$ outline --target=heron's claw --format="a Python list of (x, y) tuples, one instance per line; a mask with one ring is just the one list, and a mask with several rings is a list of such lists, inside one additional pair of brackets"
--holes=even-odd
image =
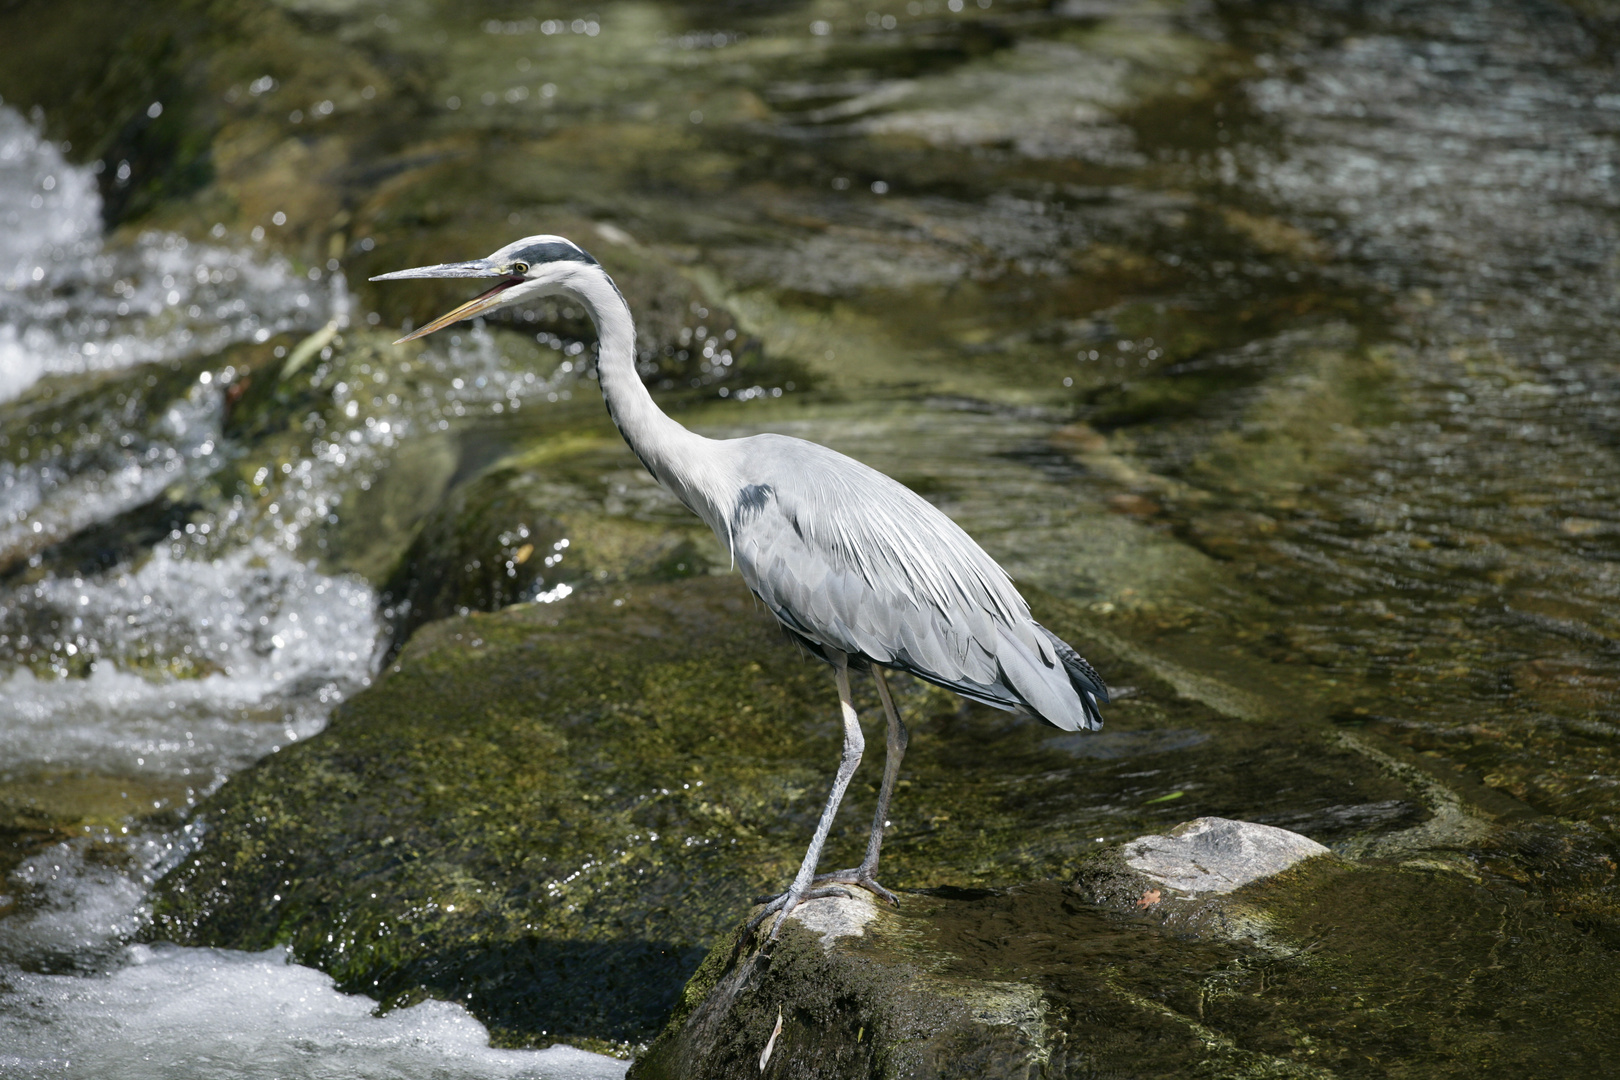
[(854, 885), (865, 889), (884, 901), (894, 906), (899, 907), (899, 900), (896, 895), (875, 881), (870, 871), (863, 867), (859, 867), (817, 875), (812, 881), (813, 886), (840, 884)]
[(768, 938), (768, 942), (773, 942), (779, 937), (788, 916), (804, 901), (836, 896), (851, 899), (850, 892), (835, 885), (823, 888), (812, 888), (796, 897), (791, 890), (778, 895), (755, 898), (755, 903), (765, 905), (745, 925), (745, 933), (751, 936), (763, 922), (767, 918), (774, 913), (780, 912)]

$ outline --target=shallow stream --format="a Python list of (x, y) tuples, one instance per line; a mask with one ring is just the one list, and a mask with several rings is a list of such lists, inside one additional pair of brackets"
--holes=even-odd
[[(624, 1062), (571, 1049), (490, 1050), (482, 1026), (457, 1004), (426, 1003), (379, 1017), (314, 970), (270, 954), (139, 944), (149, 891), (198, 841), (193, 808), (235, 772), (321, 730), (332, 709), (367, 685), (415, 620), (403, 558), (433, 510), (501, 461), (595, 441), (607, 448), (549, 479), (607, 513), (652, 530), (691, 531), (606, 432), (579, 312), (536, 308), (394, 349), (397, 329), (465, 300), (456, 289), (374, 287), (372, 273), (480, 255), (524, 234), (568, 233), (624, 284), (643, 326), (644, 371), (668, 408), (710, 436), (781, 431), (828, 443), (903, 480), (947, 510), (1021, 581), (1083, 606), (1100, 638), (1233, 716), (1296, 732), (1302, 754), (1342, 729), (1490, 792), (1542, 827), (1540, 849), (1460, 845), (1460, 857), (1493, 878), (1527, 887), (1589, 935), (1620, 946), (1620, 24), (1597, 5), (918, 1), (533, 5), (287, 1), (141, 14), (134, 5), (21, 6), (3, 17), (0, 46), (0, 1076), (620, 1076)], [(481, 600), (561, 603), (586, 583), (569, 576), (566, 543)], [(81, 42), (83, 54), (128, 60), (84, 79), (96, 106), (52, 88), (51, 67)], [(1197, 782), (1132, 797), (1175, 800), (1168, 822), (1224, 805)], [(695, 533), (681, 573), (724, 560)], [(1165, 746), (1116, 740), (1096, 756), (1148, 757)], [(494, 548), (517, 563), (528, 533), (502, 532)]]

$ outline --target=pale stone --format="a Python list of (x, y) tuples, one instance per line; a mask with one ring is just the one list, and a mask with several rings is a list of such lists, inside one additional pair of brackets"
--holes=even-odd
[(1330, 853), (1326, 847), (1298, 833), (1261, 824), (1215, 817), (1204, 817), (1180, 824), (1166, 834), (1142, 836), (1123, 845), (1126, 864), (1166, 887), (1190, 895), (1228, 893), (1252, 881), (1279, 873), (1305, 859)]
[(864, 889), (852, 888), (850, 897), (833, 896), (805, 901), (796, 908), (790, 918), (820, 936), (824, 948), (831, 948), (840, 938), (861, 936), (867, 923), (877, 915), (875, 903)]

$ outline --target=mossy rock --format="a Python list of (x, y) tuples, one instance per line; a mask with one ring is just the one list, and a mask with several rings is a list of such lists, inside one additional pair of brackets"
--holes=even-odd
[[(399, 1004), (428, 995), (465, 1002), (503, 1044), (635, 1045), (654, 1035), (707, 947), (724, 937), (758, 893), (782, 887), (798, 864), (837, 759), (841, 733), (828, 672), (797, 653), (733, 577), (703, 576), (659, 584), (623, 585), (422, 627), (377, 684), (346, 702), (323, 735), (284, 750), (235, 778), (199, 809), (207, 831), (198, 851), (157, 886), (153, 937), (252, 950), (289, 942), (300, 960), (331, 972), (343, 987)], [(1133, 706), (1112, 710), (1107, 737), (1069, 736), (908, 681), (897, 692), (915, 732), (885, 845), (883, 878), (892, 888), (973, 887), (1072, 877), (1100, 834), (1140, 833), (1192, 813), (1252, 815), (1280, 803), (1304, 818), (1358, 797), (1388, 798), (1401, 792), (1352, 752), (1327, 750), (1307, 760), (1259, 726), (1229, 721), (1115, 656), (1091, 650), (1101, 669), (1138, 685)], [(858, 861), (881, 770), (874, 759), (858, 774), (825, 855), (828, 866)], [(1070, 608), (1040, 597), (1040, 617), (1082, 643)], [(1188, 790), (1192, 774), (1228, 778), (1218, 789), (1164, 800), (1163, 785)], [(869, 720), (881, 715), (867, 679), (857, 681), (858, 703)]]
[(638, 1058), (629, 1075), (640, 1080), (690, 1078), (751, 1080), (762, 1075), (827, 1080), (849, 1077), (1019, 1077), (1035, 1075), (1047, 1049), (1041, 993), (1034, 987), (947, 972), (949, 957), (937, 948), (935, 919), (958, 902), (933, 896), (910, 897), (903, 912), (875, 912), (875, 901), (864, 895), (809, 902), (770, 948), (739, 932), (709, 955), (680, 1011), (654, 1046)]
[[(1505, 883), (1442, 869), (1314, 858), (1218, 897), (1165, 899), (1110, 845), (1069, 886), (1054, 881), (996, 890), (940, 890), (908, 896), (901, 910), (879, 909), (866, 896), (812, 901), (800, 909), (773, 950), (736, 933), (708, 956), (664, 1033), (631, 1069), (631, 1080), (754, 1080), (759, 1077), (1020, 1080), (1108, 1076), (1328, 1078), (1602, 1075), (1620, 1043), (1609, 1020), (1620, 1006), (1620, 960), (1606, 943)], [(1135, 888), (1111, 894), (1129, 876)]]
[(395, 643), (402, 644), (421, 625), (444, 617), (498, 609), (540, 594), (555, 598), (594, 583), (672, 580), (726, 569), (727, 557), (709, 529), (639, 467), (615, 431), (592, 428), (548, 437), (504, 458), (452, 488), (430, 515), (382, 586), (384, 605), (393, 612)]
[(426, 994), (465, 1001), (505, 1044), (638, 1039), (655, 1029), (708, 940), (729, 924), (754, 891), (789, 872), (790, 853), (772, 830), (815, 776), (798, 762), (836, 718), (826, 675), (771, 639), (736, 582), (714, 580), (583, 599), (437, 623), (422, 630), (377, 685), (346, 703), (320, 738), (285, 750), (233, 781), (203, 809), (210, 839), (157, 889), (154, 931), (158, 937), (256, 948), (291, 941), (299, 958), (333, 973), (344, 987), (402, 1003)]

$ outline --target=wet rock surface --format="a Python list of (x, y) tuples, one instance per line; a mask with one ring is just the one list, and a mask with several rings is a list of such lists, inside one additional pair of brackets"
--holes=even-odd
[[(152, 935), (162, 939), (254, 950), (286, 941), (300, 958), (395, 1006), (429, 993), (464, 1002), (505, 1045), (531, 1045), (566, 1039), (590, 1046), (631, 1047), (653, 1037), (705, 950), (727, 933), (752, 896), (791, 878), (819, 808), (839, 746), (834, 697), (826, 668), (799, 655), (730, 575), (596, 587), (564, 601), (434, 622), (419, 631), (377, 684), (344, 704), (320, 738), (288, 748), (230, 782), (198, 811), (208, 830), (196, 853), (158, 885)], [(1396, 794), (1377, 766), (1341, 749), (1308, 764), (1252, 726), (1217, 739), (1187, 737), (1188, 724), (1211, 732), (1235, 721), (1186, 701), (1143, 670), (1133, 710), (1176, 717), (1180, 736), (1113, 762), (1075, 752), (1066, 738), (1036, 723), (961, 704), (940, 690), (905, 682), (897, 695), (915, 733), (885, 852), (885, 881), (895, 887), (969, 889), (1073, 874), (1110, 832), (1143, 827), (1180, 811), (1184, 799), (1143, 793), (1122, 807), (1115, 786), (1144, 759), (1171, 776), (1223, 759), (1232, 787), (1217, 805), (1251, 814), (1280, 807), (1239, 793), (1273, 789), (1305, 767), (1319, 776), (1291, 807), (1302, 816), (1348, 799)], [(828, 861), (857, 861), (880, 770), (875, 760), (860, 773), (828, 849)], [(1047, 600), (1046, 623), (1062, 628), (1074, 611)], [(880, 714), (872, 687), (861, 684), (858, 697), (869, 718)]]
[(1213, 818), (1202, 818), (1181, 824), (1163, 836), (1137, 838), (1124, 846), (1123, 854), (1127, 865), (1168, 889), (1191, 896), (1228, 893), (1252, 881), (1279, 873), (1305, 859), (1330, 853), (1326, 847), (1302, 835), (1264, 825)]
[(396, 1005), (426, 993), (463, 1001), (507, 1044), (546, 1044), (563, 1037), (599, 1044), (632, 1042), (659, 1022), (702, 950), (761, 876), (784, 872), (780, 853), (760, 838), (802, 776), (782, 762), (821, 726), (822, 678), (791, 651), (749, 648), (766, 628), (733, 582), (713, 580), (672, 592), (666, 586), (435, 624), (420, 633), (376, 687), (347, 704), (322, 739), (289, 749), (215, 798), (208, 848), (165, 880), (157, 896), (156, 936), (254, 949), (282, 941), (341, 980)]
[[(1517, 889), (1432, 866), (1360, 865), (1314, 856), (1214, 897), (1173, 896), (1166, 884), (1131, 867), (1141, 849), (1186, 848), (1189, 836), (1255, 834), (1253, 823), (1200, 820), (1096, 854), (1075, 881), (981, 890), (938, 889), (906, 894), (898, 911), (866, 899), (811, 901), (769, 954), (736, 933), (709, 954), (665, 1034), (631, 1069), (631, 1077), (922, 1077), (1263, 1076), (1298, 1077), (1473, 1076), (1496, 1071), (1541, 1075), (1604, 1069), (1605, 1039), (1556, 1041), (1570, 1011), (1615, 1008), (1616, 954)], [(1311, 841), (1286, 833), (1269, 842), (1308, 851)], [(1538, 936), (1555, 947), (1544, 965), (1528, 942)]]

